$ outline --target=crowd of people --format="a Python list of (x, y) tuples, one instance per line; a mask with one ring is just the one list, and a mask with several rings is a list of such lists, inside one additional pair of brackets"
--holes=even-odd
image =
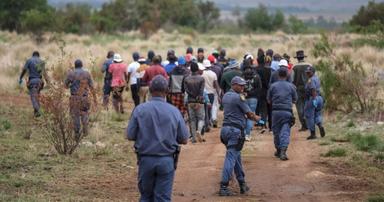
[[(203, 48), (199, 48), (195, 57), (193, 47), (189, 47), (184, 54), (177, 56), (174, 50), (168, 50), (165, 61), (153, 51), (148, 51), (146, 59), (136, 51), (132, 55), (132, 62), (127, 65), (119, 53), (109, 51), (101, 69), (104, 73), (103, 106), (108, 111), (110, 97), (112, 97), (112, 105), (116, 113), (124, 113), (123, 96), (124, 90), (130, 91), (135, 106), (127, 130), (127, 139), (134, 140), (139, 164), (139, 179), (144, 181), (139, 187), (142, 199), (169, 199), (172, 188), (174, 170), (160, 171), (158, 167), (168, 165), (172, 156), (176, 168), (175, 154), (179, 151), (178, 144), (186, 144), (189, 138), (192, 143), (205, 142), (204, 133), (209, 131), (211, 127), (218, 127), (218, 110), (224, 110), (224, 117), (220, 135), (221, 141), (227, 148), (219, 194), (223, 196), (231, 195), (228, 185), (233, 171), (239, 183), (241, 193), (246, 193), (249, 189), (245, 182), (241, 159), (241, 151), (245, 141), (251, 141), (251, 131), (256, 124), (260, 129), (260, 133), (264, 133), (267, 129), (274, 134), (275, 156), (283, 161), (288, 160), (287, 151), (290, 140), (290, 128), (296, 123), (292, 107), (295, 103), (301, 127), (299, 131), (311, 131), (308, 140), (316, 139), (316, 124), (322, 137), (326, 136), (322, 121), (322, 110), (324, 103), (320, 90), (320, 81), (313, 66), (304, 60), (306, 56), (303, 50), (296, 51), (297, 64), (293, 65), (288, 54), (281, 55), (270, 49), (266, 51), (260, 48), (255, 56), (247, 52), (239, 63), (236, 59), (227, 58), (225, 49), (207, 54)], [(76, 134), (87, 133), (88, 117), (90, 106), (88, 99), (89, 94), (93, 95), (95, 104), (97, 103), (93, 81), (89, 72), (83, 69), (82, 60), (75, 60), (75, 70), (69, 72), (65, 81), (65, 86), (71, 89), (70, 105)], [(28, 86), (34, 110), (35, 116), (40, 116), (38, 96), (44, 84), (42, 78), (49, 82), (42, 60), (37, 50), (26, 63), (20, 76), (19, 83), (22, 84), (24, 73), (29, 72)], [(161, 176), (164, 184), (153, 185)], [(189, 133), (186, 129), (185, 123), (189, 123)], [(158, 160), (156, 164), (151, 164), (154, 158)]]

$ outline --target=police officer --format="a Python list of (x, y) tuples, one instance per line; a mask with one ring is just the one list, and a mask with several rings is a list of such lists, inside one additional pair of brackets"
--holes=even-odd
[(166, 102), (166, 98), (168, 87), (168, 81), (161, 75), (157, 75), (152, 80), (149, 89), (152, 95), (151, 100), (136, 107), (133, 112), (127, 128), (127, 139), (135, 141), (134, 147), (138, 155), (138, 186), (141, 196), (140, 201), (171, 201), (173, 180), (175, 172), (175, 166), (177, 162), (177, 154), (179, 144), (186, 144), (189, 136), (183, 117), (177, 108)]
[(293, 121), (292, 104), (297, 101), (297, 95), (295, 86), (287, 80), (288, 74), (288, 69), (285, 67), (280, 67), (277, 72), (278, 72), (279, 80), (273, 83), (270, 88), (268, 92), (267, 99), (269, 103), (272, 107), (272, 129), (274, 137), (274, 144), (276, 149), (275, 156), (283, 160), (288, 160), (286, 153), (290, 140), (290, 129), (292, 121)]
[(26, 61), (26, 62), (19, 78), (19, 85), (23, 84), (23, 79), (24, 75), (28, 72), (29, 76), (27, 84), (32, 104), (34, 111), (34, 116), (39, 118), (40, 114), (40, 110), (39, 112), (40, 107), (39, 98), (40, 92), (43, 88), (45, 83), (41, 80), (44, 75), (44, 78), (48, 85), (50, 85), (49, 77), (48, 76), (46, 71), (45, 70), (45, 62), (40, 59), (40, 55), (38, 51), (34, 51), (31, 58)]
[(69, 72), (65, 81), (65, 86), (70, 89), (71, 96), (70, 97), (70, 111), (74, 124), (75, 135), (77, 140), (80, 140), (82, 133), (85, 137), (88, 133), (89, 111), (90, 109), (89, 90), (92, 94), (95, 107), (97, 104), (97, 100), (92, 78), (89, 72), (83, 69), (82, 61), (78, 59), (75, 62), (75, 69)]
[(244, 90), (246, 82), (243, 78), (236, 76), (231, 80), (231, 89), (223, 96), (224, 116), (223, 125), (220, 136), (222, 143), (225, 144), (227, 149), (222, 172), (222, 176), (219, 194), (221, 196), (228, 196), (233, 194), (228, 188), (229, 181), (234, 170), (240, 187), (240, 193), (243, 194), (250, 190), (246, 183), (244, 177), (244, 172), (242, 167), (241, 152), (245, 139), (244, 130), (246, 123), (246, 117), (255, 121), (257, 121), (261, 119), (253, 113), (247, 104), (245, 96), (241, 94)]
[(104, 79), (103, 94), (103, 104), (104, 108), (108, 110), (109, 98), (110, 94), (112, 90), (111, 84), (112, 82), (112, 74), (108, 71), (109, 67), (113, 62), (114, 51), (109, 51), (107, 54), (107, 58), (104, 62), (101, 69), (102, 73), (105, 73)]
[(308, 80), (305, 86), (305, 97), (306, 95), (304, 112), (306, 123), (310, 131), (310, 136), (306, 138), (309, 140), (314, 139), (316, 139), (316, 129), (315, 125), (317, 125), (319, 128), (320, 133), (321, 137), (325, 137), (325, 130), (322, 124), (322, 118), (321, 111), (323, 107), (324, 102), (323, 99), (320, 94), (320, 81), (318, 77), (315, 73), (315, 68), (311, 66), (308, 66), (305, 72), (306, 72), (308, 79)]
[(307, 67), (311, 66), (311, 64), (305, 62), (304, 58), (307, 57), (304, 52), (303, 50), (298, 50), (295, 57), (298, 61), (298, 62), (293, 68), (293, 83), (296, 87), (298, 96), (298, 101), (297, 99), (296, 107), (298, 114), (299, 120), (302, 126), (299, 130), (300, 131), (305, 131), (308, 129), (306, 123), (304, 116), (305, 95), (305, 85), (307, 81), (307, 77), (305, 71)]

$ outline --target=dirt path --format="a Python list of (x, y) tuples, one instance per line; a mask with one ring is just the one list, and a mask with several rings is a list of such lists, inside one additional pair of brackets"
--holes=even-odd
[(213, 129), (213, 131), (207, 134), (207, 142), (202, 144), (187, 145), (182, 148), (179, 167), (176, 173), (173, 201), (178, 201), (360, 201), (363, 193), (355, 192), (359, 189), (349, 189), (347, 185), (354, 182), (353, 177), (330, 174), (333, 173), (320, 158), (319, 153), (319, 147), (317, 141), (309, 142), (305, 140), (307, 133), (299, 133), (294, 128), (294, 133), (291, 140), (291, 144), (288, 152), (289, 161), (283, 162), (273, 157), (274, 148), (271, 134), (255, 135), (251, 142), (247, 142), (243, 154), (243, 160), (246, 176), (246, 181), (252, 190), (246, 195), (239, 195), (236, 181), (231, 182), (231, 189), (235, 191), (238, 195), (230, 197), (220, 197), (217, 195), (224, 158), (225, 152), (225, 147), (219, 142), (219, 129)]

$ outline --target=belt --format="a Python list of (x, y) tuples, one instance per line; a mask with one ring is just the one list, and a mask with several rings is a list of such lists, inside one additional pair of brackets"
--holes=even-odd
[(284, 111), (289, 112), (293, 114), (293, 113), (292, 109), (288, 109), (278, 108), (272, 108), (272, 111)]
[(230, 127), (234, 127), (241, 130), (245, 130), (243, 129), (245, 128), (235, 123), (223, 123), (222, 127), (223, 125), (223, 127), (226, 126)]

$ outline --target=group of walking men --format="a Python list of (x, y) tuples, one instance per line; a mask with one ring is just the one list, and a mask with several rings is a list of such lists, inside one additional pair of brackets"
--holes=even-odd
[[(217, 127), (217, 110), (223, 106), (224, 118), (220, 135), (221, 142), (226, 146), (226, 150), (219, 195), (227, 196), (233, 193), (227, 188), (233, 171), (239, 183), (241, 193), (246, 193), (249, 189), (245, 181), (241, 158), (241, 152), (245, 140), (250, 140), (250, 134), (255, 122), (265, 129), (267, 123), (274, 136), (275, 156), (283, 160), (288, 160), (286, 152), (289, 144), (290, 128), (294, 123), (292, 104), (296, 104), (301, 127), (300, 131), (310, 130), (310, 136), (306, 139), (316, 139), (316, 124), (319, 128), (321, 136), (325, 135), (321, 113), (324, 101), (320, 93), (320, 82), (312, 65), (304, 62), (304, 51), (296, 51), (297, 65), (292, 65), (287, 54), (282, 57), (271, 50), (265, 52), (259, 48), (256, 60), (252, 54), (245, 54), (241, 63), (225, 57), (225, 50), (215, 51), (205, 59), (204, 49), (199, 48), (197, 56), (193, 56), (193, 48), (188, 48), (185, 56), (176, 57), (174, 50), (169, 50), (165, 61), (152, 51), (148, 51), (148, 58), (140, 57), (139, 53), (133, 53), (133, 63), (125, 65), (121, 55), (110, 51), (102, 68), (105, 73), (103, 93), (103, 106), (108, 109), (109, 97), (112, 93), (112, 104), (117, 113), (124, 113), (122, 94), (124, 90), (130, 89), (135, 106), (127, 128), (127, 138), (135, 141), (135, 149), (138, 155), (139, 174), (138, 178), (141, 201), (161, 200), (159, 201), (170, 201), (174, 174), (177, 164), (177, 157), (180, 150), (179, 144), (186, 144), (189, 137), (193, 143), (205, 141), (203, 134), (211, 126)], [(89, 93), (93, 94), (95, 105), (97, 101), (90, 73), (84, 69), (81, 60), (75, 60), (75, 70), (68, 73), (65, 84), (71, 91), (70, 105), (75, 127), (76, 134), (87, 132), (88, 112), (90, 105), (88, 99)], [(19, 82), (21, 85), (24, 74), (28, 71), (29, 77), (27, 84), (36, 116), (40, 116), (38, 96), (43, 85), (42, 76), (49, 83), (44, 66), (38, 52), (34, 52), (32, 58), (27, 61), (20, 76)], [(185, 126), (185, 119), (189, 119), (189, 133)], [(83, 128), (79, 127), (82, 122)]]

